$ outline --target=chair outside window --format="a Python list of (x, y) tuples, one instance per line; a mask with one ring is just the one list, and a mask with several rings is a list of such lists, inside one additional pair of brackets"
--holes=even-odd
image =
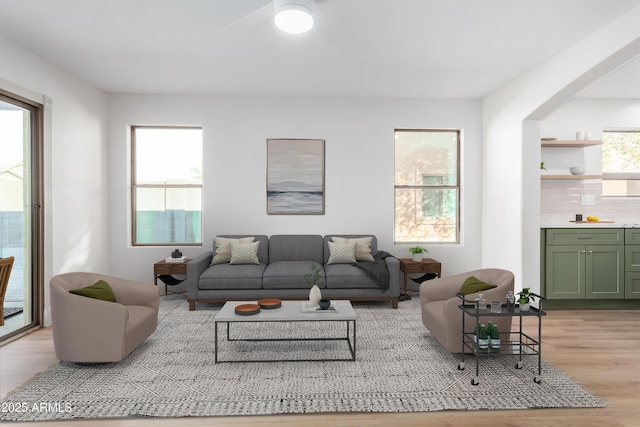
[(0, 258), (0, 311), (2, 314), (0, 317), (0, 326), (4, 326), (4, 301), (9, 281), (9, 279), (14, 261), (14, 256), (4, 258)]

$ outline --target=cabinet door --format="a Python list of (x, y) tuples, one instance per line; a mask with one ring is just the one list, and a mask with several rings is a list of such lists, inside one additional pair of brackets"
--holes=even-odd
[(640, 245), (625, 245), (625, 270), (628, 271), (636, 272), (640, 271)]
[(585, 264), (586, 250), (585, 246), (575, 245), (562, 246), (546, 246), (546, 298), (551, 299), (584, 299), (586, 294), (585, 291)]
[(592, 246), (586, 246), (586, 299), (624, 299), (625, 295), (624, 262), (624, 246), (620, 245), (596, 245)]
[(640, 273), (632, 272), (627, 272), (625, 278), (625, 299), (640, 299)]

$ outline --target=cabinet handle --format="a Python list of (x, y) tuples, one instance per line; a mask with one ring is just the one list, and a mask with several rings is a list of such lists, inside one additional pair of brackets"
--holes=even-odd
[(590, 250), (591, 251), (587, 251), (588, 254), (592, 254), (594, 252)]
[(592, 236), (578, 236), (577, 239), (582, 240), (588, 240), (592, 238)]
[(580, 251), (580, 253), (586, 253), (586, 250), (582, 250), (584, 251)]

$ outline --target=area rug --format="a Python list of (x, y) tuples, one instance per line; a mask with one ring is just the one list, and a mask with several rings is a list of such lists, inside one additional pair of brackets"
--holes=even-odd
[[(357, 320), (357, 361), (325, 362), (321, 361), (214, 363), (214, 335), (212, 319), (221, 305), (199, 304), (197, 311), (189, 312), (184, 296), (162, 297), (158, 330), (122, 362), (95, 366), (80, 366), (70, 363), (62, 363), (37, 376), (11, 393), (2, 404), (2, 409), (20, 403), (22, 410), (0, 411), (0, 420), (13, 421), (94, 418), (211, 416), (341, 412), (404, 412), (460, 410), (590, 407), (606, 406), (604, 402), (549, 364), (543, 363), (541, 385), (532, 380), (537, 371), (537, 358), (525, 358), (525, 369), (515, 369), (516, 359), (510, 356), (488, 357), (481, 360), (480, 385), (471, 385), (476, 369), (457, 370), (459, 356), (450, 355), (421, 324), (419, 302), (415, 299), (402, 302), (396, 311), (387, 304), (369, 303), (354, 303)], [(220, 359), (315, 359), (331, 355), (337, 358), (350, 356), (345, 342), (291, 342), (274, 343), (254, 342), (226, 342), (220, 346)], [(322, 322), (307, 324), (238, 325), (232, 331), (232, 337), (332, 336), (343, 332), (344, 325)]]

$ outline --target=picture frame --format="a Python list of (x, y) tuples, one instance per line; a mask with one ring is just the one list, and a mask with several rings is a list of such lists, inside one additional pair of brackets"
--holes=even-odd
[(266, 197), (267, 203), (267, 215), (323, 215), (325, 210), (325, 141), (321, 139), (267, 139)]

